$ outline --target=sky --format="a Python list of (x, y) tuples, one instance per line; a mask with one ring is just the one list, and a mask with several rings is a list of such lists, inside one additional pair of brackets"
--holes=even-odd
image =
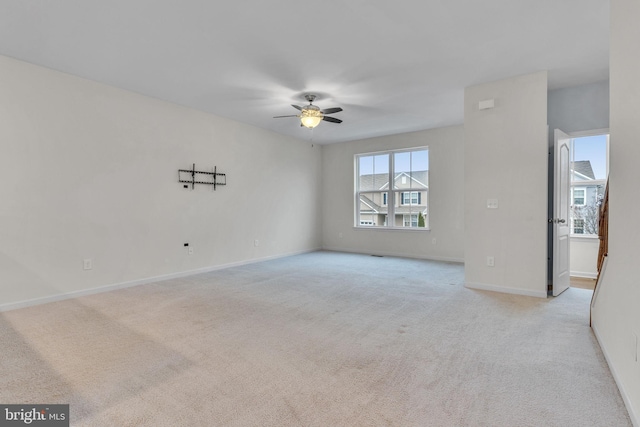
[(575, 138), (573, 140), (573, 161), (590, 160), (596, 179), (607, 179), (607, 166), (606, 162), (607, 158), (607, 135), (597, 135), (599, 136), (594, 136)]

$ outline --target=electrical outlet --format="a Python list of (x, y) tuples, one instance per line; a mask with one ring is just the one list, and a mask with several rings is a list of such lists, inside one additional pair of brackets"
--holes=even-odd
[(255, 239), (254, 242), (254, 246), (257, 247), (258, 247), (260, 243), (258, 239)]
[(487, 256), (486, 262), (487, 266), (492, 267), (496, 266), (495, 265), (495, 260), (493, 256)]
[(92, 259), (84, 259), (83, 262), (83, 269), (86, 270), (91, 270), (93, 267), (92, 263)]
[(188, 253), (189, 255), (193, 255), (194, 253), (194, 249), (193, 247), (189, 247), (188, 249)]
[(341, 232), (339, 232), (338, 235), (339, 238), (343, 238), (343, 233)]
[(437, 244), (437, 240), (434, 236), (434, 238), (432, 238), (432, 244), (435, 245)]

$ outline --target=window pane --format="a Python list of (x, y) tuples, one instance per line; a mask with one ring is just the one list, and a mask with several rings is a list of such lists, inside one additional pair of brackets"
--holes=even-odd
[(384, 226), (387, 212), (387, 208), (384, 204), (384, 200), (386, 193), (380, 192), (367, 192), (359, 194), (359, 216), (357, 219), (357, 225), (362, 226)]
[(394, 189), (407, 189), (411, 188), (411, 182), (410, 178), (411, 174), (411, 156), (410, 152), (402, 152), (400, 153), (394, 153), (394, 170), (395, 174), (394, 181)]
[(402, 226), (405, 227), (417, 228), (418, 227), (424, 227), (424, 216), (420, 221), (421, 214), (417, 213), (412, 213), (414, 214), (406, 214), (402, 215)]
[(428, 150), (421, 150), (412, 152), (412, 169), (411, 173), (412, 179), (412, 187), (410, 188), (415, 188), (419, 189), (428, 187)]
[[(587, 188), (573, 189), (574, 195), (574, 204), (571, 208), (571, 217), (573, 225), (572, 233), (577, 234), (598, 235), (599, 229), (599, 219), (600, 209), (604, 195), (604, 185), (587, 186)], [(582, 197), (576, 197), (579, 193)]]
[(389, 167), (389, 154), (383, 154), (385, 155), (363, 156), (358, 158), (358, 191), (380, 190), (384, 188), (388, 181)]
[(411, 152), (401, 152), (399, 153), (394, 153), (394, 168), (396, 173), (400, 173), (404, 172), (409, 173), (411, 170)]
[(380, 190), (384, 189), (388, 185), (389, 175), (389, 157), (388, 153), (383, 155), (376, 155), (374, 158), (375, 167), (374, 172), (374, 184), (375, 190)]
[(603, 180), (607, 178), (607, 135), (573, 138), (573, 160), (571, 165), (572, 171), (572, 181)]
[(361, 191), (366, 191), (374, 189), (373, 180), (374, 160), (374, 156), (367, 156), (365, 157), (360, 157), (358, 164), (358, 173), (359, 175), (358, 180), (358, 189)]
[(394, 188), (399, 189), (428, 188), (428, 150), (418, 150), (416, 151), (394, 153), (394, 169), (395, 173)]
[[(395, 222), (396, 226), (409, 227), (427, 227), (427, 190), (422, 191), (396, 191), (396, 197), (400, 200), (400, 204), (396, 204), (395, 212), (396, 218)], [(413, 216), (413, 218), (409, 218), (409, 216)], [(420, 220), (420, 215), (423, 218)]]

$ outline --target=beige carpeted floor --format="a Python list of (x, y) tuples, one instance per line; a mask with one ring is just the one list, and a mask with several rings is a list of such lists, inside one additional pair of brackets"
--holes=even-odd
[(571, 288), (556, 299), (543, 299), (464, 289), (463, 267), (457, 264), (323, 252), (318, 252), (7, 312), (0, 314), (0, 403), (70, 403), (72, 426), (581, 426), (631, 426), (625, 407), (588, 323), (591, 291)]

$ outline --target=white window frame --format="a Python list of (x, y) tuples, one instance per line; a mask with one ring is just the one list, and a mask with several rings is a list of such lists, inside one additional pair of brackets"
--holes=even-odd
[[(402, 197), (401, 204), (404, 205), (417, 205), (419, 204), (418, 199), (419, 201), (418, 191), (403, 191), (402, 193), (401, 191)], [(404, 175), (403, 178), (407, 178)], [(415, 202), (414, 199), (414, 194), (415, 196)]]
[[(584, 230), (585, 226), (584, 219), (578, 218), (574, 218), (573, 220), (572, 218), (572, 223), (571, 232), (579, 236), (583, 236), (585, 235)], [(582, 221), (582, 226), (578, 228), (582, 229), (582, 233), (575, 233), (576, 228), (576, 221)]]
[[(585, 187), (575, 186), (574, 188), (572, 185), (572, 205), (575, 206), (586, 206), (587, 188)], [(576, 191), (581, 191), (582, 193), (582, 203), (576, 203)]]
[[(427, 151), (429, 154), (429, 146), (420, 146), (406, 149), (396, 150), (389, 150), (374, 152), (356, 154), (354, 157), (354, 191), (355, 195), (354, 202), (355, 207), (354, 212), (354, 228), (358, 229), (379, 230), (425, 231), (430, 231), (429, 219), (429, 198), (430, 192), (429, 183), (429, 170), (430, 156), (427, 166), (427, 182), (426, 189), (420, 189), (416, 191), (409, 189), (394, 189), (392, 184), (395, 176), (394, 165), (394, 155), (398, 153), (421, 151)], [(387, 188), (382, 188), (378, 190), (364, 190), (360, 192), (358, 187), (359, 177), (359, 159), (362, 157), (377, 156), (378, 155), (389, 155), (389, 175)], [(418, 192), (426, 193), (421, 196), (423, 202), (426, 207), (426, 214), (423, 209), (419, 212), (412, 213), (417, 219), (422, 212), (425, 222), (425, 227), (407, 227), (395, 225), (396, 211), (396, 199), (403, 206), (401, 193), (415, 193), (416, 202), (409, 205), (417, 205)], [(361, 225), (359, 220), (360, 216), (360, 193), (379, 193), (383, 194), (386, 193), (386, 207), (388, 208), (383, 225)], [(389, 218), (393, 219), (390, 225), (388, 222)], [(410, 214), (403, 214), (403, 225), (404, 223), (404, 216)]]
[[(410, 214), (403, 214), (403, 221), (404, 227), (410, 228), (409, 227), (417, 228), (419, 219), (417, 218), (419, 217), (418, 213), (412, 214), (414, 213)], [(415, 217), (415, 227), (413, 224), (413, 217)], [(405, 225), (408, 223), (410, 225)]]

